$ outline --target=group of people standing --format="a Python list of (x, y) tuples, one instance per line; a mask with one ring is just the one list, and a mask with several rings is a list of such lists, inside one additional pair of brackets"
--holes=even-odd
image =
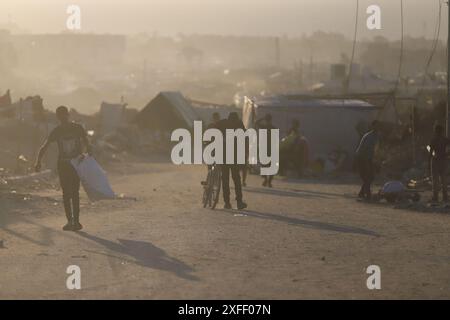
[[(439, 202), (439, 191), (442, 190), (442, 198), (443, 202), (448, 202), (447, 169), (448, 165), (447, 152), (447, 148), (450, 144), (450, 140), (445, 136), (444, 127), (441, 125), (435, 125), (434, 129), (433, 136), (428, 147), (428, 157), (432, 180), (432, 190), (433, 194), (431, 202)], [(356, 150), (356, 154), (355, 158), (357, 167), (362, 181), (362, 185), (359, 194), (359, 198), (367, 200), (371, 200), (372, 196), (371, 186), (375, 177), (375, 164), (374, 160), (376, 147), (380, 140), (380, 123), (376, 120), (372, 122), (370, 130), (363, 136)]]
[[(306, 140), (300, 133), (300, 124), (298, 120), (294, 120), (290, 129), (287, 135), (283, 140), (290, 140), (284, 145), (286, 146), (280, 153), (280, 174), (284, 174), (288, 166), (292, 165), (298, 168), (297, 170), (300, 176), (307, 163), (304, 159), (307, 158), (307, 144)], [(221, 165), (222, 175), (222, 184), (224, 203), (224, 209), (231, 209), (229, 178), (230, 172), (235, 188), (237, 207), (239, 209), (243, 209), (247, 207), (247, 203), (243, 202), (242, 187), (246, 185), (246, 180), (249, 168), (248, 163), (244, 164), (237, 164), (237, 159), (235, 159), (235, 165)], [(227, 119), (221, 119), (220, 114), (216, 112), (212, 115), (211, 123), (207, 127), (207, 129), (215, 128), (221, 130), (223, 134), (227, 129), (241, 129), (245, 130), (245, 126), (236, 112), (231, 112)], [(272, 114), (267, 114), (263, 117), (255, 121), (255, 129), (258, 130), (262, 129), (267, 131), (267, 150), (269, 156), (272, 152), (271, 135), (271, 130), (278, 128), (272, 123)], [(272, 188), (274, 175), (262, 175), (262, 186)], [(224, 156), (227, 149), (224, 147)], [(235, 158), (237, 153), (235, 149)], [(246, 157), (248, 162), (248, 153)]]

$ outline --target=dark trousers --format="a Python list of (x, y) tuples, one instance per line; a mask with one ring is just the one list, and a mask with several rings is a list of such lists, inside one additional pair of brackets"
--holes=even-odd
[(371, 159), (363, 158), (359, 158), (358, 161), (358, 168), (360, 176), (363, 182), (362, 185), (359, 195), (360, 197), (371, 198), (371, 184), (373, 183), (374, 179), (374, 173), (375, 175), (373, 162)]
[(245, 165), (241, 165), (242, 177), (242, 183), (245, 184), (246, 184), (247, 177), (248, 173), (248, 164), (243, 164)]
[(431, 167), (433, 187), (433, 199), (437, 201), (439, 196), (439, 189), (442, 189), (443, 198), (444, 202), (448, 200), (447, 181), (447, 163), (446, 159), (433, 159), (431, 162)]
[(268, 175), (270, 176), (262, 176), (265, 183), (271, 184), (273, 180), (274, 175), (273, 177), (273, 175)]
[(79, 220), (80, 205), (79, 194), (80, 184), (80, 180), (76, 171), (69, 161), (58, 161), (58, 171), (60, 183), (63, 193), (63, 199), (66, 216), (69, 222), (73, 219), (77, 223)]
[(229, 165), (225, 164), (221, 165), (222, 175), (222, 185), (224, 202), (229, 204), (230, 200), (230, 187), (229, 182), (230, 170), (231, 174), (234, 184), (235, 188), (236, 199), (237, 203), (242, 201), (242, 189), (240, 173), (240, 165)]

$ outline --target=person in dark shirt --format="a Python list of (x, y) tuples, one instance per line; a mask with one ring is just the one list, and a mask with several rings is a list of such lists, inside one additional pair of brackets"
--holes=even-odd
[(300, 128), (300, 123), (298, 119), (294, 119), (290, 128), (286, 136), (282, 140), (280, 144), (280, 167), (279, 174), (283, 177), (286, 173), (287, 169), (291, 166), (296, 170), (299, 178), (303, 177), (309, 161), (309, 146), (308, 141), (305, 136), (301, 133)]
[[(214, 112), (212, 115), (211, 121), (208, 125), (205, 131), (209, 129), (213, 129), (218, 127), (217, 126), (221, 119), (220, 115), (218, 112)], [(208, 175), (212, 167), (212, 165), (207, 165), (207, 173)], [(208, 181), (204, 180), (200, 182), (202, 185), (206, 185)], [(203, 145), (204, 147), (211, 143), (212, 142), (203, 142)]]
[(363, 182), (362, 186), (359, 193), (359, 197), (367, 200), (371, 200), (371, 185), (374, 179), (375, 173), (374, 165), (373, 160), (375, 152), (375, 148), (379, 141), (379, 121), (373, 121), (371, 126), (371, 130), (365, 134), (362, 138), (356, 151), (356, 156), (357, 164), (360, 176)]
[(63, 199), (65, 211), (68, 222), (62, 229), (66, 231), (77, 231), (83, 229), (79, 221), (80, 203), (79, 198), (80, 180), (76, 171), (71, 162), (72, 159), (82, 156), (85, 151), (91, 153), (86, 132), (82, 126), (69, 121), (69, 112), (66, 106), (59, 106), (56, 111), (56, 116), (61, 124), (51, 132), (39, 151), (35, 166), (36, 173), (41, 170), (41, 161), (50, 144), (55, 142), (58, 146), (58, 164), (57, 168), (61, 186), (63, 193)]
[[(205, 131), (209, 129), (217, 129), (218, 125), (221, 120), (220, 114), (218, 112), (214, 112), (212, 115), (211, 121), (208, 125)], [(212, 142), (203, 142), (203, 145), (206, 146)], [(208, 173), (209, 171), (209, 170), (211, 166), (208, 166)]]
[[(224, 206), (225, 209), (230, 209), (232, 208), (230, 200), (230, 188), (229, 181), (230, 171), (234, 184), (235, 188), (235, 192), (237, 204), (237, 208), (240, 210), (246, 209), (247, 205), (243, 200), (241, 178), (240, 173), (241, 165), (237, 164), (237, 144), (235, 140), (235, 145), (234, 156), (235, 154), (234, 164), (228, 164), (224, 163), (221, 167), (222, 173), (222, 181), (223, 197), (225, 205)], [(225, 138), (226, 134), (226, 129), (241, 129), (245, 130), (245, 127), (243, 123), (239, 118), (237, 112), (230, 112), (229, 117), (218, 122), (217, 127), (222, 133)], [(226, 143), (224, 143), (224, 150), (223, 154), (225, 160), (226, 158)]]
[[(271, 130), (273, 129), (277, 129), (273, 126), (272, 121), (272, 116), (271, 114), (267, 114), (261, 119), (256, 121), (256, 130), (263, 129), (267, 130), (267, 154), (271, 156)], [(269, 175), (271, 176), (263, 176), (263, 181), (262, 186), (272, 188), (273, 175)], [(271, 165), (266, 165), (269, 166)]]
[(219, 113), (218, 112), (214, 112), (212, 115), (211, 122), (212, 123), (208, 124), (207, 129), (216, 128), (217, 126), (217, 125), (221, 119), (221, 117)]
[(443, 199), (444, 203), (448, 201), (447, 181), (447, 146), (450, 145), (450, 140), (444, 134), (444, 127), (440, 125), (436, 125), (434, 129), (434, 135), (431, 142), (429, 146), (429, 154), (431, 166), (431, 171), (433, 186), (433, 196), (432, 201), (437, 202), (439, 197), (439, 188), (442, 188)]

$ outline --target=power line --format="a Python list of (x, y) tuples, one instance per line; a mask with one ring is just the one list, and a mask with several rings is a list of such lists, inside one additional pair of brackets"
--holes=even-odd
[(393, 93), (396, 94), (400, 82), (402, 67), (403, 63), (404, 47), (404, 23), (403, 4), (403, 0), (400, 0), (400, 7), (401, 27), (401, 43), (400, 54), (398, 70), (396, 85), (395, 85)]
[(423, 80), (422, 84), (422, 88), (425, 84), (426, 78), (430, 66), (436, 51), (439, 40), (440, 32), (441, 28), (442, 12), (442, 4), (441, 0), (437, 0), (438, 2), (438, 6), (439, 6), (437, 23), (435, 31), (435, 39), (434, 37), (432, 48), (425, 67)]
[(350, 85), (351, 76), (353, 67), (353, 63), (355, 54), (356, 43), (357, 37), (358, 21), (359, 15), (359, 0), (356, 0), (356, 7), (355, 18), (354, 33), (352, 51), (351, 57), (349, 65), (349, 72), (346, 80), (345, 87), (345, 92), (348, 93)]
[(449, 54), (448, 48), (450, 37), (450, 2), (448, 1), (447, 0), (448, 12), (448, 23), (447, 44), (447, 98), (446, 119), (446, 130), (447, 138), (450, 134), (450, 92), (449, 88), (450, 84), (450, 68), (449, 59), (448, 52)]

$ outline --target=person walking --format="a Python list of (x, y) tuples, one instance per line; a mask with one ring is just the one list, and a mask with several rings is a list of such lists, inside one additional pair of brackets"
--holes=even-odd
[(35, 165), (35, 171), (38, 172), (41, 170), (41, 165), (42, 159), (48, 149), (50, 144), (56, 142), (58, 146), (58, 162), (57, 169), (63, 194), (63, 200), (67, 223), (62, 229), (66, 231), (77, 231), (83, 228), (79, 221), (80, 205), (79, 194), (80, 184), (80, 180), (76, 171), (71, 162), (72, 159), (78, 158), (83, 156), (84, 152), (91, 154), (91, 149), (88, 140), (86, 132), (82, 126), (70, 121), (70, 117), (68, 109), (64, 106), (59, 106), (56, 111), (56, 116), (60, 123), (50, 134), (40, 149), (38, 155)]
[[(235, 140), (235, 147), (234, 154), (235, 158), (233, 164), (221, 164), (222, 177), (222, 181), (223, 197), (225, 205), (224, 206), (225, 209), (232, 209), (230, 198), (230, 172), (234, 184), (237, 207), (238, 210), (242, 210), (246, 208), (247, 204), (243, 201), (242, 186), (240, 172), (241, 166), (237, 162), (237, 145)], [(230, 112), (228, 118), (218, 122), (217, 127), (222, 133), (225, 136), (227, 129), (234, 129), (232, 130), (240, 129), (245, 130), (245, 127), (243, 123), (236, 112)], [(226, 144), (224, 144), (224, 159), (226, 159)]]
[(356, 151), (356, 157), (358, 169), (360, 176), (362, 180), (362, 185), (359, 194), (359, 198), (370, 200), (372, 195), (371, 192), (371, 184), (373, 183), (375, 176), (374, 160), (375, 150), (377, 145), (379, 141), (379, 122), (376, 120), (371, 123), (371, 130), (365, 134), (362, 138)]
[[(276, 129), (272, 123), (272, 116), (271, 114), (267, 114), (261, 119), (256, 121), (256, 128), (257, 130), (264, 129), (262, 130), (267, 130), (267, 154), (271, 156), (271, 130)], [(271, 188), (273, 187), (272, 183), (274, 176), (272, 175), (264, 176), (263, 175), (263, 179), (262, 186)]]
[(439, 189), (443, 190), (442, 191), (443, 201), (446, 202), (448, 201), (447, 172), (447, 146), (450, 145), (450, 140), (444, 134), (444, 127), (440, 125), (436, 125), (434, 129), (434, 135), (431, 142), (429, 146), (429, 157), (431, 169), (432, 183), (433, 195), (432, 202), (439, 202)]

